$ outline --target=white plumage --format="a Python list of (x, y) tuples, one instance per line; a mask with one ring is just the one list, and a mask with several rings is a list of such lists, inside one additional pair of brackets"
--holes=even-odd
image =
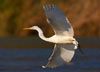
[(39, 37), (44, 40), (50, 42), (55, 43), (55, 46), (53, 52), (48, 61), (47, 65), (41, 67), (46, 68), (55, 68), (59, 66), (63, 65), (67, 62), (70, 62), (72, 59), (74, 55), (76, 48), (77, 50), (78, 43), (75, 39), (74, 37), (73, 39), (74, 33), (73, 29), (72, 27), (68, 20), (61, 10), (55, 5), (45, 5), (47, 6), (43, 6), (45, 13), (46, 14), (48, 23), (53, 27), (55, 34), (55, 35), (49, 38), (46, 38), (44, 35), (42, 30), (38, 26), (34, 26), (30, 28), (24, 28), (26, 29), (30, 29), (37, 30), (39, 34)]
[(65, 15), (63, 13), (57, 6), (53, 5), (49, 6), (51, 5), (46, 5), (48, 6), (43, 6), (45, 12), (47, 17), (47, 21), (50, 22), (48, 23), (52, 25), (50, 26), (52, 26), (54, 30), (56, 35), (61, 35), (64, 36), (62, 35), (66, 36), (65, 35), (69, 36), (73, 36), (74, 34), (73, 28), (72, 27)]
[(73, 44), (55, 44), (55, 46), (52, 54), (49, 59), (48, 64), (45, 66), (42, 67), (45, 68), (47, 67), (48, 68), (55, 68), (59, 66), (63, 65), (68, 62), (70, 62), (74, 55), (75, 51), (75, 45)]

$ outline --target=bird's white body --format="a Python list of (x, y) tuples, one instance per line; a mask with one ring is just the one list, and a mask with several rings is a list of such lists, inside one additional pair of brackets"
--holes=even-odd
[(72, 43), (73, 39), (73, 37), (63, 36), (55, 35), (49, 38), (50, 41), (48, 42), (59, 43)]
[(52, 37), (46, 38), (44, 35), (42, 30), (40, 30), (42, 29), (37, 26), (33, 26), (32, 29), (38, 31), (39, 35), (40, 38), (45, 41), (54, 43), (58, 44), (56, 43), (61, 44), (75, 44), (75, 49), (77, 49), (78, 41), (77, 43), (76, 39), (71, 36), (65, 35), (67, 34), (63, 35), (53, 35)]
[(63, 13), (57, 6), (53, 5), (49, 6), (51, 5), (48, 5), (43, 7), (45, 12), (48, 19), (47, 20), (49, 24), (53, 27), (55, 33), (56, 34), (51, 37), (47, 38), (46, 38), (43, 33), (43, 31), (38, 26), (34, 26), (30, 29), (37, 30), (39, 34), (39, 36), (42, 40), (50, 42), (55, 43), (54, 49), (52, 54), (49, 59), (48, 63), (45, 67), (44, 65), (43, 68), (53, 68), (63, 65), (67, 62), (70, 62), (72, 59), (74, 55), (76, 48), (77, 50), (78, 43), (75, 39), (74, 37), (73, 39), (74, 33), (73, 29), (72, 27), (65, 15)]
[[(65, 43), (69, 43), (78, 44), (78, 41), (77, 43), (76, 39), (71, 36), (65, 35), (67, 34), (63, 35), (53, 35), (52, 37), (48, 38), (45, 37), (41, 29), (42, 28), (40, 28), (37, 26), (33, 26), (32, 29), (38, 31), (39, 35), (39, 37), (43, 40), (54, 43), (62, 43), (60, 44)], [(76, 41), (76, 42), (75, 43), (75, 41)]]

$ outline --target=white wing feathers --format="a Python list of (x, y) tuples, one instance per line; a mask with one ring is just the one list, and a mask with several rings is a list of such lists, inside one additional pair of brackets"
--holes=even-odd
[(57, 6), (53, 5), (46, 5), (45, 7), (44, 5), (44, 10), (46, 14), (47, 18), (47, 19), (49, 23), (53, 28), (56, 35), (56, 36), (71, 37), (72, 37), (72, 43), (68, 43), (67, 45), (67, 42), (63, 44), (64, 43), (59, 44), (61, 43), (57, 44), (56, 43), (52, 54), (49, 59), (48, 63), (45, 67), (44, 65), (43, 68), (54, 68), (65, 64), (66, 63), (71, 61), (74, 55), (75, 51), (77, 48), (76, 40), (75, 39), (75, 44), (73, 44), (74, 41), (73, 40), (74, 32), (72, 27), (65, 15), (63, 13)]
[(70, 35), (68, 36), (73, 36), (74, 32), (72, 27), (65, 15), (63, 13), (57, 6), (53, 5), (47, 5), (43, 7), (45, 12), (48, 19), (47, 19), (49, 23), (49, 25), (50, 23), (53, 28), (55, 32), (55, 33), (59, 35), (60, 33), (60, 35), (63, 34), (61, 35), (66, 34), (67, 36)]
[(59, 66), (63, 65), (67, 62), (70, 62), (74, 55), (75, 49), (75, 45), (73, 44), (55, 44), (55, 46), (52, 54), (49, 59), (48, 63), (45, 67), (44, 65), (43, 68), (55, 68)]

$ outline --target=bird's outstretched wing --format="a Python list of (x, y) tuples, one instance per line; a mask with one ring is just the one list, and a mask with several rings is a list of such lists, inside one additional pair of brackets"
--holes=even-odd
[(43, 6), (44, 10), (46, 14), (48, 23), (51, 24), (52, 28), (53, 27), (55, 33), (59, 35), (59, 34), (62, 35), (60, 34), (64, 35), (62, 34), (69, 36), (67, 35), (71, 36), (75, 35), (74, 34), (73, 28), (72, 27), (68, 20), (61, 10), (55, 5), (45, 5), (47, 6)]
[(43, 68), (55, 68), (62, 65), (67, 64), (65, 63), (70, 62), (74, 55), (75, 51), (75, 45), (73, 44), (55, 44), (55, 46), (52, 54), (49, 59), (48, 63), (45, 67), (44, 65)]

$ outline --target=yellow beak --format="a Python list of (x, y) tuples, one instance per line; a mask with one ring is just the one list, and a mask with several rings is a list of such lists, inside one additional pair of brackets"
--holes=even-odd
[(32, 30), (31, 26), (30, 28), (24, 28), (24, 30)]

